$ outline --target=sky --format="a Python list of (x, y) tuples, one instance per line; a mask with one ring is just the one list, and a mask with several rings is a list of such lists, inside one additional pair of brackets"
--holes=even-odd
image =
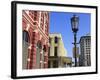
[(77, 33), (77, 42), (79, 42), (81, 36), (83, 36), (91, 32), (90, 31), (91, 29), (90, 28), (91, 24), (90, 26), (91, 22), (90, 24), (91, 16), (91, 14), (87, 13), (76, 13), (72, 12), (74, 13), (69, 12), (71, 13), (67, 12), (50, 12), (50, 25), (49, 23), (50, 27), (49, 32), (52, 33), (61, 33), (65, 49), (67, 50), (67, 57), (73, 57), (72, 48), (75, 46), (72, 44), (74, 40), (73, 38), (74, 38), (71, 26), (71, 22), (70, 19), (73, 15), (74, 14), (78, 16), (79, 16), (79, 29)]

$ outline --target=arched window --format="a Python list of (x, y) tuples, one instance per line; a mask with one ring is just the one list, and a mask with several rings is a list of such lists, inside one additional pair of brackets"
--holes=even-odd
[(23, 31), (23, 43), (22, 48), (23, 46), (22, 55), (22, 67), (23, 69), (27, 69), (27, 65), (28, 57), (28, 53), (29, 41), (29, 36), (27, 31)]

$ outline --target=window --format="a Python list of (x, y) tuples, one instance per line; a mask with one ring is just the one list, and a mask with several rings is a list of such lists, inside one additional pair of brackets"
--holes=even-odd
[(33, 18), (33, 11), (30, 10), (29, 13), (30, 17)]
[(24, 31), (23, 31), (23, 41), (27, 42), (28, 44), (29, 40), (29, 37), (28, 32)]
[(41, 57), (42, 65), (41, 63), (41, 68), (44, 68), (45, 56), (45, 51), (43, 49), (43, 53)]
[(35, 25), (38, 23), (34, 22), (32, 23)]
[(58, 43), (58, 39), (59, 38), (55, 37), (55, 43)]
[(34, 12), (34, 16), (37, 16), (37, 13), (39, 12), (35, 11)]
[(55, 50), (54, 55), (55, 56), (57, 56), (57, 49), (59, 48), (55, 47), (54, 52)]
[(49, 57), (50, 55), (50, 48), (49, 46), (48, 55)]
[(37, 47), (36, 52), (36, 68), (40, 68), (40, 53), (42, 48), (41, 43), (42, 42), (38, 42), (37, 45), (36, 49)]
[(23, 69), (27, 69), (27, 65), (28, 55), (28, 51), (29, 41), (29, 37), (28, 32), (24, 31), (23, 32), (23, 43), (22, 48), (23, 46), (22, 50), (23, 48), (22, 53), (22, 67)]
[(90, 66), (91, 65), (90, 56), (90, 55), (85, 56), (87, 57), (87, 66)]
[(43, 53), (41, 57), (42, 65), (41, 63), (41, 68), (45, 67), (44, 63), (46, 59), (45, 53), (46, 51), (46, 45), (44, 45), (43, 49)]
[(49, 43), (51, 43), (51, 38), (49, 38)]
[(56, 61), (53, 61), (53, 68), (58, 68), (58, 61), (54, 60)]
[(88, 55), (89, 61), (89, 66), (91, 66), (91, 57), (92, 56)]
[(34, 11), (34, 20), (37, 20), (38, 18), (38, 12), (36, 11)]
[(40, 23), (40, 27), (42, 28), (43, 31), (44, 29), (44, 16), (43, 12), (41, 12), (41, 16), (40, 21), (41, 19)]
[(48, 61), (48, 68), (50, 68), (50, 61)]
[(34, 20), (37, 20), (37, 18), (38, 17), (34, 16)]

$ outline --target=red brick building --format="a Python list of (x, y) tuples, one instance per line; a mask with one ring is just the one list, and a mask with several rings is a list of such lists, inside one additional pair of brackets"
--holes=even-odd
[(23, 39), (22, 43), (23, 42), (22, 63), (22, 68), (24, 69), (28, 69), (43, 68), (47, 68), (48, 66), (48, 54), (49, 38), (49, 12), (43, 11), (39, 11), (27, 10), (23, 10), (22, 13), (22, 23), (23, 35)]

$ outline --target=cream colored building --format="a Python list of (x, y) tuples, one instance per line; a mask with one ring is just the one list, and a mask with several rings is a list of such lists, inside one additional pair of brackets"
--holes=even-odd
[(48, 67), (50, 68), (54, 68), (61, 67), (71, 66), (72, 60), (70, 57), (67, 57), (67, 50), (65, 49), (61, 34), (57, 33), (51, 33), (53, 34), (49, 34), (49, 41), (50, 45), (49, 50), (49, 63), (48, 61), (49, 65)]

